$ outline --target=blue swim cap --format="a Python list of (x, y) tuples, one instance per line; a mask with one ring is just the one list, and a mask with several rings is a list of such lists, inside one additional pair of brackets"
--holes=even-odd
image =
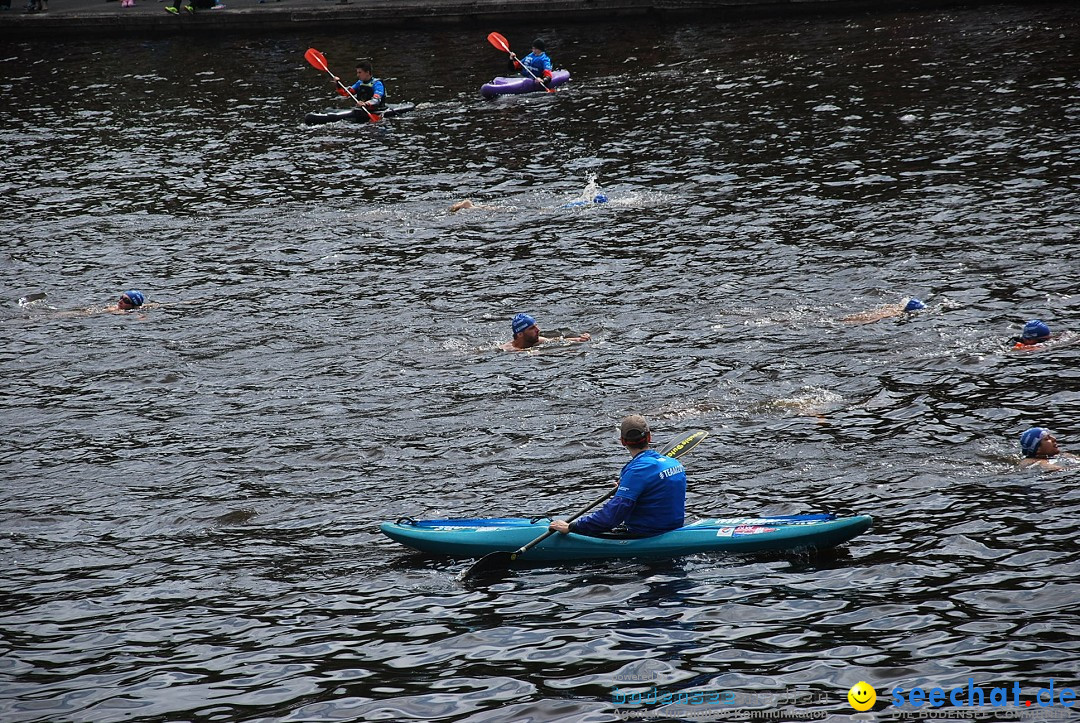
[(1021, 436), (1020, 441), (1022, 451), (1025, 457), (1033, 457), (1036, 453), (1040, 443), (1046, 436), (1050, 435), (1050, 431), (1047, 428), (1033, 427), (1024, 432)]
[(536, 324), (535, 320), (527, 314), (523, 313), (520, 313), (512, 318), (512, 330), (515, 335)]
[(599, 193), (593, 198), (594, 203), (600, 204), (608, 202), (608, 198), (603, 193)]
[(1042, 339), (1050, 336), (1051, 332), (1048, 326), (1040, 320), (1029, 320), (1023, 328), (1022, 339), (1026, 340), (1037, 339)]
[(145, 299), (142, 293), (136, 290), (130, 290), (123, 293), (121, 298), (125, 297), (136, 307), (143, 305)]
[(925, 304), (915, 297), (911, 297), (905, 306), (903, 310), (906, 312), (911, 312), (921, 310), (926, 308)]

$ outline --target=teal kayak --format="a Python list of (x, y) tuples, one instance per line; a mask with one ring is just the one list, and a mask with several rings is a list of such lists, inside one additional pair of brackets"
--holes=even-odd
[[(673, 557), (702, 552), (750, 553), (808, 548), (827, 549), (844, 543), (871, 528), (872, 518), (866, 515), (839, 518), (831, 514), (818, 514), (704, 519), (662, 534), (645, 538), (635, 538), (615, 536), (593, 537), (576, 534), (552, 535), (527, 553), (528, 560), (552, 562), (591, 559), (646, 557)], [(549, 519), (505, 518), (458, 519), (415, 521), (407, 517), (394, 522), (384, 522), (380, 530), (393, 540), (422, 552), (459, 558), (479, 558), (493, 552), (517, 550), (547, 531)]]

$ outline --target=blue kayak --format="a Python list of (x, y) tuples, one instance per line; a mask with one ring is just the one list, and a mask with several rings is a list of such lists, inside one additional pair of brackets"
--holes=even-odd
[[(840, 518), (830, 514), (705, 519), (653, 537), (633, 538), (615, 536), (595, 537), (573, 534), (554, 534), (526, 554), (527, 560), (551, 562), (592, 559), (643, 557), (673, 557), (702, 552), (750, 553), (808, 548), (827, 549), (846, 542), (872, 527), (872, 517), (865, 515)], [(395, 541), (422, 552), (460, 558), (479, 558), (497, 551), (511, 552), (529, 543), (547, 530), (548, 518), (533, 520), (525, 518), (460, 519), (417, 521), (407, 518), (381, 524), (381, 531)]]
[[(500, 95), (513, 94), (520, 94), (544, 91), (544, 86), (533, 78), (525, 76), (515, 76), (513, 77), (496, 77), (491, 82), (484, 84), (481, 88), (481, 93), (484, 98), (491, 99)], [(570, 71), (562, 70), (555, 70), (552, 74), (552, 78), (546, 85), (553, 88), (564, 84), (570, 80)]]

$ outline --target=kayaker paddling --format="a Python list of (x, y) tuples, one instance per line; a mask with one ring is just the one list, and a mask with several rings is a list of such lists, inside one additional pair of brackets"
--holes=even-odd
[(524, 313), (520, 313), (513, 317), (511, 324), (513, 339), (503, 344), (499, 348), (505, 351), (523, 351), (553, 341), (586, 342), (592, 337), (587, 332), (575, 337), (561, 337), (551, 338), (542, 336), (534, 318)]
[[(363, 105), (374, 111), (382, 111), (385, 107), (385, 88), (382, 80), (374, 77), (372, 64), (366, 60), (360, 60), (356, 66), (356, 75), (358, 80), (348, 88), (340, 87), (336, 90), (342, 96), (355, 98), (357, 105)], [(340, 84), (340, 77), (333, 76), (334, 81)]]
[(546, 52), (546, 44), (539, 38), (533, 41), (530, 54), (521, 60), (511, 50), (510, 55), (511, 63), (514, 69), (519, 71), (522, 76), (535, 78), (546, 84), (552, 79), (552, 63)]
[(649, 449), (651, 433), (646, 419), (640, 415), (630, 415), (623, 419), (620, 426), (620, 442), (633, 457), (622, 469), (616, 492), (600, 510), (569, 523), (563, 519), (550, 522), (549, 529), (563, 534), (572, 533), (595, 536), (620, 528), (633, 537), (648, 537), (679, 528), (683, 525), (685, 516), (686, 477), (683, 465), (678, 461)]

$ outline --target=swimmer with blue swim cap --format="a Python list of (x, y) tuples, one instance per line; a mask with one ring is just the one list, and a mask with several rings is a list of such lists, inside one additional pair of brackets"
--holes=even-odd
[[(87, 309), (85, 313), (98, 313), (102, 312), (119, 313), (127, 312), (142, 308), (146, 303), (144, 295), (140, 291), (134, 290), (129, 290), (122, 293), (117, 301), (114, 305), (107, 306), (102, 309)], [(146, 308), (154, 306), (156, 304), (148, 304)]]
[(903, 314), (910, 314), (927, 309), (926, 305), (919, 299), (915, 297), (910, 297), (897, 304), (890, 304), (874, 309), (845, 316), (840, 320), (849, 323), (868, 323), (899, 316)]
[[(561, 205), (561, 208), (571, 208), (582, 207), (592, 205), (587, 201), (580, 200)], [(600, 204), (607, 203), (608, 199), (604, 193), (598, 193), (592, 200), (591, 204)]]
[(1013, 349), (1032, 349), (1051, 340), (1051, 330), (1045, 322), (1035, 319), (1027, 322), (1023, 327), (1021, 336), (1010, 339), (1013, 344)]
[[(454, 213), (465, 210), (487, 210), (491, 211), (506, 210), (513, 210), (513, 207), (501, 207), (475, 203), (470, 199), (465, 199), (452, 204), (449, 208), (449, 212)], [(607, 203), (610, 201), (604, 193), (598, 193), (591, 202), (582, 200), (575, 201), (564, 204), (557, 208), (575, 208)]]
[(507, 351), (522, 351), (555, 340), (561, 340), (573, 342), (585, 342), (591, 338), (590, 334), (584, 333), (576, 337), (559, 337), (555, 339), (542, 336), (538, 326), (534, 318), (527, 313), (518, 313), (511, 321), (511, 327), (514, 339), (501, 345), (500, 349)]
[(1052, 462), (1053, 458), (1077, 459), (1075, 455), (1061, 451), (1056, 439), (1052, 434), (1049, 429), (1040, 427), (1031, 427), (1020, 436), (1020, 444), (1023, 457), (1021, 461), (1021, 466), (1038, 466), (1048, 470), (1060, 470), (1066, 468)]
[(118, 310), (125, 311), (132, 310), (142, 306), (145, 302), (145, 298), (143, 294), (136, 290), (130, 290), (123, 293), (120, 297), (116, 305)]

